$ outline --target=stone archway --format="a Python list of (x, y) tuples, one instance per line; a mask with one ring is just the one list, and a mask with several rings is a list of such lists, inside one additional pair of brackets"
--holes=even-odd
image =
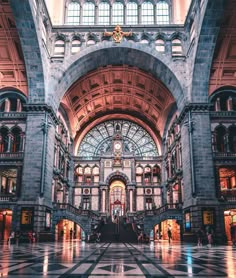
[(112, 181), (117, 180), (121, 180), (125, 185), (129, 185), (130, 183), (130, 181), (127, 175), (119, 171), (115, 171), (117, 172), (113, 172), (107, 176), (106, 180), (105, 184), (106, 182), (106, 185), (108, 185), (112, 183)]

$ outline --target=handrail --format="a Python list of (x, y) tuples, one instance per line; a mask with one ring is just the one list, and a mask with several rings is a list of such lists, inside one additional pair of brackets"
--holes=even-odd
[(171, 210), (180, 211), (182, 207), (182, 205), (178, 203), (174, 204), (176, 203), (170, 203), (166, 204), (158, 208), (156, 208), (154, 209), (141, 211), (136, 213), (136, 215), (139, 219), (144, 217), (146, 215), (159, 215), (169, 210)]
[(98, 215), (94, 212), (90, 210), (84, 210), (80, 207), (81, 208), (77, 208), (72, 205), (68, 203), (54, 203), (53, 208), (54, 206), (54, 210), (66, 210), (76, 215), (88, 216), (89, 217), (95, 219), (99, 219), (99, 215)]

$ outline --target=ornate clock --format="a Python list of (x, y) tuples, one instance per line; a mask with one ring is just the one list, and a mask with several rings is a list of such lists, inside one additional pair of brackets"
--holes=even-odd
[(117, 153), (117, 151), (121, 151), (122, 146), (121, 142), (114, 142), (114, 149)]

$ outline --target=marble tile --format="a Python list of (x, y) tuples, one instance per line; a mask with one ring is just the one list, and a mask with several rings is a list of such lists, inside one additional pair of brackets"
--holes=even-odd
[(64, 277), (68, 278), (77, 277), (85, 278), (90, 277), (148, 277), (153, 278), (157, 277), (161, 278), (168, 277), (189, 277), (193, 278), (210, 277), (214, 278), (221, 277), (236, 278), (236, 249), (231, 246), (215, 246), (211, 248), (204, 247), (200, 248), (190, 244), (184, 244), (174, 243), (170, 246), (164, 242), (147, 245), (115, 243), (86, 244), (75, 240), (74, 242), (69, 241), (50, 243), (23, 244), (10, 246), (4, 245), (0, 246), (0, 277), (19, 278), (55, 278)]

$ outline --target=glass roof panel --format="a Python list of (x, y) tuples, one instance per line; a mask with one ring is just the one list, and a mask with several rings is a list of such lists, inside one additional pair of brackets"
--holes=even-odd
[(112, 140), (115, 133), (115, 127), (119, 124), (121, 129), (121, 133), (123, 137), (124, 147), (124, 151), (127, 153), (133, 153), (137, 156), (146, 157), (154, 156), (158, 156), (158, 151), (156, 145), (154, 141), (148, 133), (140, 126), (132, 122), (124, 120), (113, 120), (111, 121), (107, 121), (98, 125), (89, 131), (85, 136), (82, 141), (78, 151), (78, 156), (85, 157), (99, 157), (103, 153), (108, 153), (112, 151)]

